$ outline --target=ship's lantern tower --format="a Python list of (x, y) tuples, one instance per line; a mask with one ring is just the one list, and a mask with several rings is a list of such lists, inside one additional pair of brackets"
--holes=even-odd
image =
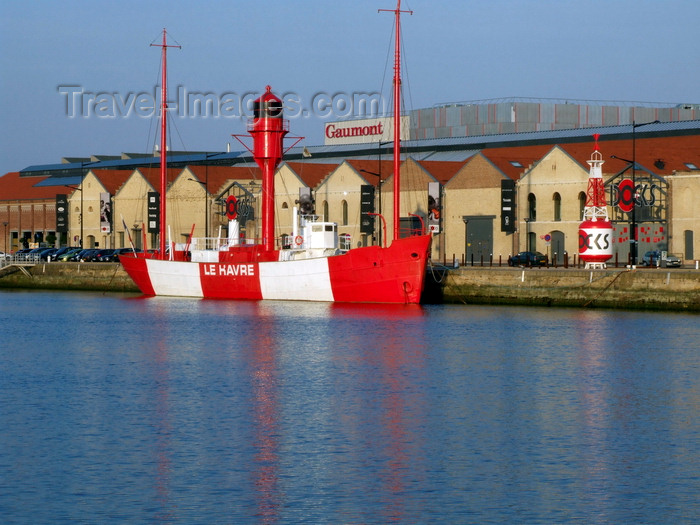
[(256, 162), (262, 170), (264, 192), (262, 196), (262, 225), (263, 245), (267, 251), (272, 251), (274, 247), (274, 198), (275, 194), (274, 181), (275, 172), (283, 157), (283, 140), (289, 129), (288, 121), (283, 118), (283, 102), (271, 92), (271, 87), (268, 85), (264, 94), (254, 101), (254, 116), (248, 123), (248, 130), (253, 139), (253, 154)]
[(583, 221), (579, 227), (579, 256), (586, 264), (586, 268), (605, 268), (605, 264), (613, 255), (613, 243), (614, 235), (613, 228), (608, 216), (602, 172), (603, 161), (598, 142), (599, 134), (594, 134), (595, 148), (589, 161), (590, 168), (587, 191), (587, 197), (583, 213)]

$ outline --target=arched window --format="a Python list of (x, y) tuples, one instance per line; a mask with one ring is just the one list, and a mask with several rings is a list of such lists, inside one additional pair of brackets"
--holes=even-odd
[(561, 197), (559, 193), (555, 192), (553, 196), (553, 201), (554, 215), (553, 220), (556, 221), (561, 221)]
[(288, 204), (287, 202), (283, 202), (282, 205), (282, 209), (288, 209)]
[(329, 206), (327, 201), (323, 201), (322, 207), (323, 211), (323, 219), (324, 221), (328, 221), (330, 220), (329, 215)]
[(536, 221), (536, 198), (534, 194), (530, 193), (528, 196), (528, 219), (531, 221)]
[(579, 203), (579, 220), (583, 220), (584, 213), (586, 201), (587, 197), (585, 192), (580, 192), (578, 197)]
[(347, 224), (348, 226), (348, 206), (347, 201), (343, 200), (341, 204), (342, 208), (342, 225), (346, 226)]

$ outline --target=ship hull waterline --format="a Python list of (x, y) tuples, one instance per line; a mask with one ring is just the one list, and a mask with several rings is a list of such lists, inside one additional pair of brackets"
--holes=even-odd
[(156, 259), (123, 255), (121, 264), (143, 294), (151, 296), (171, 296), (239, 300), (287, 300), (366, 303), (419, 304), (423, 289), (431, 240), (429, 234), (394, 240), (388, 248), (372, 246), (353, 249), (340, 255), (285, 261), (279, 261), (279, 251), (267, 252), (258, 246), (221, 253), (219, 262), (197, 262)]

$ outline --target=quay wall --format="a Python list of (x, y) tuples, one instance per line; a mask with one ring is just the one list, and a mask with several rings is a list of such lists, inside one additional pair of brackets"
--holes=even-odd
[(48, 289), (63, 290), (79, 290), (125, 292), (140, 292), (119, 263), (95, 263), (81, 262), (69, 263), (53, 262), (51, 263), (40, 263), (33, 266), (24, 267), (10, 266), (0, 269), (0, 288)]
[[(617, 269), (597, 270), (542, 268), (462, 267), (449, 270), (441, 276), (442, 302), (461, 304), (494, 304), (642, 309), (673, 310), (700, 312), (700, 271), (691, 269)], [(20, 269), (12, 266), (0, 269), (0, 288), (50, 289), (63, 290), (84, 290), (140, 293), (119, 263), (41, 263)]]
[(534, 305), (541, 306), (597, 307), (635, 309), (677, 310), (700, 312), (700, 270), (659, 268), (647, 269), (617, 269), (595, 270), (543, 268), (483, 268), (463, 267), (458, 269), (450, 270), (444, 278), (443, 299), (445, 303)]

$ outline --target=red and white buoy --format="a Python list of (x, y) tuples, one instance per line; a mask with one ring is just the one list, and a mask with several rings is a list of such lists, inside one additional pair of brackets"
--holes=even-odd
[(587, 191), (587, 197), (583, 213), (583, 221), (579, 227), (579, 256), (586, 264), (586, 268), (605, 268), (605, 264), (613, 255), (613, 226), (609, 220), (605, 196), (604, 182), (602, 176), (602, 166), (604, 162), (598, 144), (599, 134), (594, 134), (595, 148), (589, 161), (590, 168)]

